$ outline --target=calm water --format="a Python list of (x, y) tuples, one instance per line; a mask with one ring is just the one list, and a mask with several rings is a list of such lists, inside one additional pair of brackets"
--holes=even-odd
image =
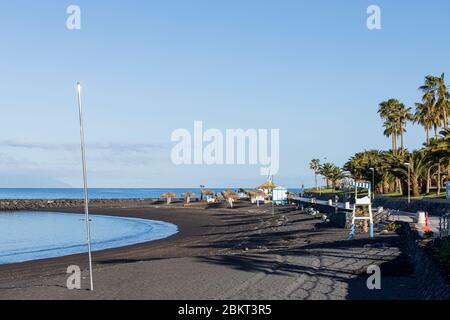
[[(160, 198), (163, 193), (170, 192), (174, 192), (179, 198), (185, 192), (190, 191), (194, 192), (200, 197), (200, 189), (192, 188), (184, 188), (160, 189), (156, 188), (140, 189), (127, 189), (107, 188), (99, 189), (93, 188), (89, 190), (89, 197), (92, 199), (130, 199), (153, 198)], [(0, 189), (0, 199), (83, 199), (83, 190), (74, 188), (48, 189), (42, 188), (44, 189)], [(222, 188), (217, 189), (210, 189), (216, 192), (220, 192), (226, 189)], [(298, 192), (298, 189), (292, 189), (291, 192)]]
[[(185, 192), (190, 191), (195, 192), (199, 197), (200, 193), (200, 189), (193, 188), (189, 189), (159, 189), (155, 188), (141, 189), (130, 189), (108, 188), (93, 188), (89, 190), (89, 197), (92, 199), (130, 199), (153, 198), (160, 198), (163, 193), (170, 192), (175, 192), (180, 197)], [(48, 189), (42, 188), (44, 189), (0, 189), (0, 199), (83, 199), (83, 189), (72, 188)], [(225, 189), (213, 189), (217, 192), (223, 191)]]
[[(59, 213), (18, 212), (16, 213), (0, 213), (0, 264), (7, 264), (41, 259), (57, 257), (86, 252), (87, 250), (85, 224), (82, 215)], [(94, 251), (120, 247), (162, 239), (176, 234), (178, 230), (176, 225), (159, 221), (91, 215), (92, 239), (92, 247)]]

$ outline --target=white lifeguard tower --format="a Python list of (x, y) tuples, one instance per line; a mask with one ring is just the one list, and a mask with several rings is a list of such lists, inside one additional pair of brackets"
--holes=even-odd
[(273, 202), (278, 205), (279, 204), (287, 204), (288, 202), (288, 192), (287, 188), (286, 188), (279, 186), (275, 188), (274, 188), (272, 192)]
[[(354, 240), (355, 234), (356, 225), (356, 221), (369, 221), (370, 225), (370, 237), (373, 238), (374, 236), (374, 225), (372, 209), (371, 183), (364, 181), (354, 181), (352, 186), (355, 186), (355, 204), (353, 209), (351, 230), (350, 231), (349, 240)], [(358, 217), (356, 216), (358, 207), (363, 208), (368, 208), (368, 216), (364, 216)], [(368, 189), (368, 196), (358, 199), (358, 188)]]

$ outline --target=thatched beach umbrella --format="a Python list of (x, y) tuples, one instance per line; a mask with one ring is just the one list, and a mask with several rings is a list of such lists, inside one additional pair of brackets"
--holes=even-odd
[(223, 191), (222, 194), (227, 202), (229, 203), (231, 209), (232, 207), (233, 209), (233, 202), (237, 201), (239, 198), (238, 194), (234, 191), (230, 190), (225, 190), (227, 191)]
[(167, 203), (168, 205), (171, 204), (172, 199), (176, 197), (176, 194), (172, 192), (166, 192), (168, 193), (164, 193), (162, 196), (163, 199), (167, 199)]
[(191, 198), (196, 197), (196, 194), (192, 192), (186, 192), (181, 195), (186, 198), (186, 203), (189, 204), (191, 199)]
[(207, 189), (203, 190), (202, 191), (202, 195), (207, 196), (213, 196), (214, 194), (215, 193), (211, 190)]
[(256, 188), (259, 190), (261, 190), (267, 193), (267, 194), (271, 194), (273, 190), (274, 189), (278, 187), (272, 182), (274, 181), (270, 180)]
[(268, 197), (266, 193), (260, 190), (247, 190), (246, 192), (250, 197), (252, 203), (256, 202), (259, 207), (259, 201), (256, 201), (256, 199), (260, 197), (264, 198), (264, 199)]
[(215, 193), (211, 190), (207, 189), (203, 189), (201, 192), (201, 201), (202, 199), (202, 202), (205, 197), (208, 198), (210, 195), (211, 197), (215, 195)]

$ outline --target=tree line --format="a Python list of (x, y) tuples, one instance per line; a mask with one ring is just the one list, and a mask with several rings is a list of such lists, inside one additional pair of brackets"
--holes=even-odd
[[(450, 133), (448, 120), (450, 104), (450, 96), (445, 83), (445, 74), (439, 76), (429, 75), (425, 77), (424, 84), (419, 87), (421, 93), (421, 101), (416, 103), (413, 108), (408, 107), (397, 99), (392, 98), (380, 103), (377, 111), (383, 121), (384, 135), (391, 139), (391, 150), (367, 150), (354, 154), (342, 168), (330, 163), (321, 164), (319, 159), (313, 159), (310, 163), (310, 168), (314, 171), (316, 178), (316, 189), (318, 185), (317, 179), (318, 175), (324, 176), (327, 182), (327, 188), (339, 189), (341, 179), (348, 173), (352, 178), (360, 180), (375, 181), (375, 192), (384, 194), (397, 192), (406, 195), (409, 188), (413, 196), (430, 193), (433, 187), (438, 197), (450, 174)], [(417, 150), (409, 151), (405, 148), (406, 127), (408, 123), (423, 126), (425, 133), (423, 147)]]

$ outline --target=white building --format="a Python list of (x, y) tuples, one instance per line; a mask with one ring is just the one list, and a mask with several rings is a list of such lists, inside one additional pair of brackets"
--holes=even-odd
[(284, 204), (288, 203), (288, 191), (286, 188), (279, 186), (273, 189), (273, 202), (276, 204)]

